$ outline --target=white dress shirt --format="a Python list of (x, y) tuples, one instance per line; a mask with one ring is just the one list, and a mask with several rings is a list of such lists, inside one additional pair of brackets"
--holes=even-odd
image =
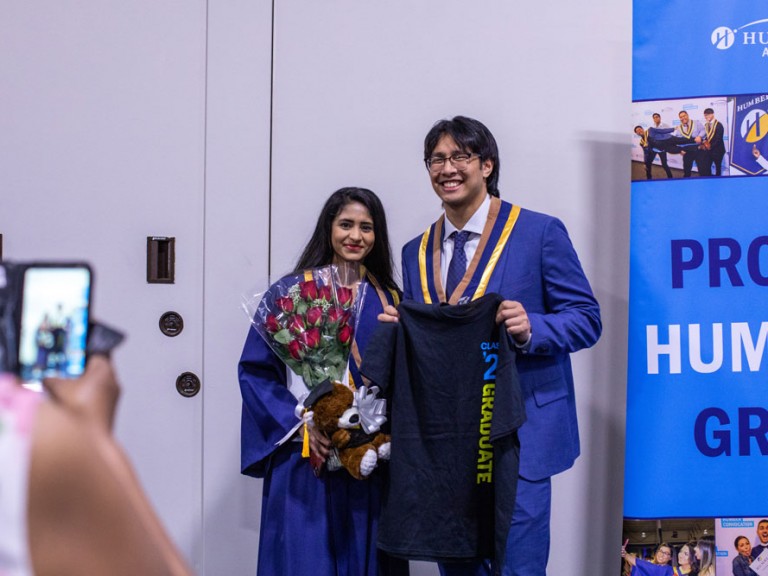
[[(490, 195), (486, 195), (485, 199), (481, 205), (471, 217), (462, 230), (470, 233), (464, 247), (468, 265), (474, 256), (480, 241), (481, 236), (486, 223), (490, 207)], [(440, 265), (441, 269), (441, 281), (444, 288), (446, 286), (447, 274), (449, 264), (453, 255), (454, 245), (454, 239), (449, 237), (455, 231), (459, 231), (449, 220), (447, 215), (444, 220), (444, 231)]]

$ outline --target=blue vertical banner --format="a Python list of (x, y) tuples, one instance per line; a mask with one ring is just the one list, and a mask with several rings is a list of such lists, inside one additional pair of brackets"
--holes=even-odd
[[(768, 44), (768, 3), (733, 1), (634, 0), (633, 103), (628, 133), (632, 139), (632, 161), (628, 381), (624, 511), (626, 540), (632, 540), (631, 520), (656, 520), (655, 541), (713, 536), (716, 519), (768, 516), (768, 498), (761, 498), (764, 478), (768, 477), (768, 212)], [(716, 544), (718, 556), (734, 555), (734, 541)], [(690, 521), (691, 530), (682, 530), (679, 519), (709, 519), (711, 524)], [(753, 528), (746, 537), (761, 545)], [(730, 575), (730, 566), (716, 573)]]
[(766, 353), (768, 323), (768, 180), (712, 177), (671, 182), (635, 182), (632, 191), (632, 213), (626, 469), (625, 478), (625, 517), (638, 518), (746, 516), (765, 514), (768, 502), (744, 496), (761, 492), (759, 480), (768, 474), (768, 360)]

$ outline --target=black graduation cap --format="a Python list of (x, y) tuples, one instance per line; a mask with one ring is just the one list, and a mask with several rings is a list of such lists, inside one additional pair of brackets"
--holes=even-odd
[(332, 393), (334, 386), (333, 382), (329, 379), (326, 379), (315, 387), (305, 399), (303, 402), (304, 407), (307, 408), (313, 405), (323, 396)]

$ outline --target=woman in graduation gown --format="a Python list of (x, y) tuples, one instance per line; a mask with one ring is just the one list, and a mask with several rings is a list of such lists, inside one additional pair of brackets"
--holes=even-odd
[(652, 561), (647, 561), (636, 556), (635, 554), (626, 552), (622, 547), (622, 556), (631, 567), (630, 576), (674, 576), (674, 570), (671, 563), (672, 555), (672, 548), (666, 543), (662, 542), (657, 548), (654, 554)]
[[(386, 557), (376, 549), (377, 525), (386, 465), (379, 466), (366, 480), (355, 480), (344, 470), (329, 472), (324, 470), (316, 476), (308, 459), (302, 457), (303, 426), (281, 445), (276, 445), (296, 427), (297, 388), (301, 387), (300, 379), (273, 352), (253, 326), (247, 337), (239, 366), (239, 379), (243, 403), (241, 430), (241, 469), (243, 474), (264, 479), (261, 513), (261, 523), (257, 573), (263, 576), (292, 576), (303, 574), (318, 576), (387, 576), (407, 574), (407, 562)], [(357, 290), (366, 290), (349, 359), (349, 385), (362, 386), (358, 370), (360, 358), (384, 305), (397, 305), (400, 292), (395, 283), (385, 215), (381, 202), (372, 191), (361, 188), (342, 188), (331, 195), (322, 210), (313, 234), (288, 281), (291, 285), (304, 279), (306, 270), (333, 264), (363, 264), (365, 276)], [(313, 453), (323, 457), (328, 454), (329, 440), (309, 427), (309, 443)]]

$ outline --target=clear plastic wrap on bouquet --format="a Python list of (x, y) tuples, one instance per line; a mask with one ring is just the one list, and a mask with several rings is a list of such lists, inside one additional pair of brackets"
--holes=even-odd
[(366, 284), (360, 282), (363, 272), (359, 265), (336, 264), (309, 270), (301, 274), (285, 277), (273, 284), (264, 292), (253, 292), (244, 296), (242, 304), (254, 327), (274, 352), (293, 372), (301, 377), (309, 391), (325, 380), (343, 381), (355, 332), (357, 317), (365, 296), (364, 291)]
[[(354, 344), (355, 334), (369, 284), (362, 281), (366, 271), (362, 265), (346, 263), (316, 268), (285, 277), (274, 283), (265, 292), (253, 291), (244, 295), (242, 305), (256, 331), (290, 370), (287, 386), (297, 401), (295, 412), (297, 423), (276, 444), (281, 445), (292, 438), (300, 427), (304, 427), (302, 456), (309, 457), (314, 474), (319, 475), (324, 465), (322, 459), (310, 451), (308, 426), (313, 426), (311, 405), (304, 406), (311, 392), (319, 393), (325, 388), (317, 386), (326, 381), (345, 383), (349, 357)], [(379, 427), (385, 419), (386, 405), (384, 400), (377, 400), (366, 386), (355, 393), (354, 410), (359, 410), (367, 432), (371, 422)], [(334, 448), (329, 457), (328, 470), (338, 469), (331, 464), (339, 458)], [(366, 421), (362, 416), (371, 416)]]

